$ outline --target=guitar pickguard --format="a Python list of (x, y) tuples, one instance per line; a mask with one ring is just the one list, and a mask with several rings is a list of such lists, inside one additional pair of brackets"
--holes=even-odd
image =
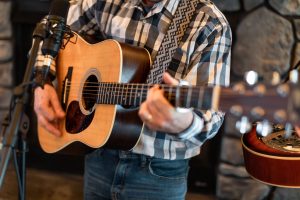
[(79, 133), (86, 129), (91, 123), (93, 119), (95, 112), (95, 111), (88, 115), (83, 114), (80, 109), (79, 102), (75, 101), (74, 101), (69, 104), (66, 114), (66, 118), (65, 123), (66, 131), (73, 134)]

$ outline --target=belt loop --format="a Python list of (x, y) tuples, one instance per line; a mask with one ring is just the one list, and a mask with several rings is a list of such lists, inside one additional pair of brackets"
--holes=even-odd
[(131, 152), (122, 150), (118, 150), (119, 152), (119, 157), (122, 158), (131, 158), (132, 156)]
[(119, 158), (125, 158), (126, 157), (123, 151), (122, 150), (118, 150), (119, 156)]
[(141, 166), (143, 168), (147, 165), (147, 161), (148, 161), (147, 157), (145, 155), (141, 155), (140, 159), (141, 161), (140, 167)]

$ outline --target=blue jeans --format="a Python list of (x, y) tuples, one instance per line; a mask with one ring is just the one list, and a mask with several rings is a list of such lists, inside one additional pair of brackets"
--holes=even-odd
[(84, 196), (85, 200), (184, 200), (187, 189), (187, 177), (189, 166), (188, 164), (189, 160), (166, 160), (140, 155), (125, 151), (102, 149), (98, 149), (87, 155), (85, 159), (84, 192)]

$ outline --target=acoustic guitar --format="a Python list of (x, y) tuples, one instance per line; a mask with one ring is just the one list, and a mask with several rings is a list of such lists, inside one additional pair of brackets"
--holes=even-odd
[[(93, 148), (105, 146), (111, 148), (130, 150), (136, 145), (144, 127), (138, 116), (138, 107), (146, 98), (148, 91), (153, 85), (142, 83), (146, 80), (151, 64), (151, 59), (147, 50), (120, 43), (114, 40), (107, 40), (91, 45), (78, 35), (74, 34), (70, 41), (65, 41), (64, 47), (59, 53), (57, 61), (57, 92), (63, 108), (66, 112), (66, 118), (59, 123), (59, 128), (62, 133), (62, 137), (55, 137), (38, 124), (38, 137), (40, 145), (45, 152), (54, 153), (77, 141)], [(298, 113), (291, 118), (285, 113), (292, 113), (296, 104), (291, 97), (298, 89), (292, 85), (276, 86), (267, 87), (260, 85), (253, 87), (238, 83), (229, 88), (214, 86), (172, 86), (161, 84), (165, 96), (175, 107), (194, 108), (206, 110), (210, 108), (223, 111), (235, 117), (248, 116), (249, 120), (259, 120), (263, 118), (283, 122), (290, 121), (299, 122)], [(282, 91), (281, 87), (289, 89)]]

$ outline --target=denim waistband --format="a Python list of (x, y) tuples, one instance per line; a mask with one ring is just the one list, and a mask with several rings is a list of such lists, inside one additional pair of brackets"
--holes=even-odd
[(119, 150), (109, 149), (104, 148), (103, 150), (102, 148), (102, 153), (106, 153), (111, 154), (111, 155), (116, 156), (121, 159), (123, 158), (124, 159), (143, 159), (141, 160), (152, 158), (149, 156), (144, 155), (140, 154), (137, 154), (130, 151)]

